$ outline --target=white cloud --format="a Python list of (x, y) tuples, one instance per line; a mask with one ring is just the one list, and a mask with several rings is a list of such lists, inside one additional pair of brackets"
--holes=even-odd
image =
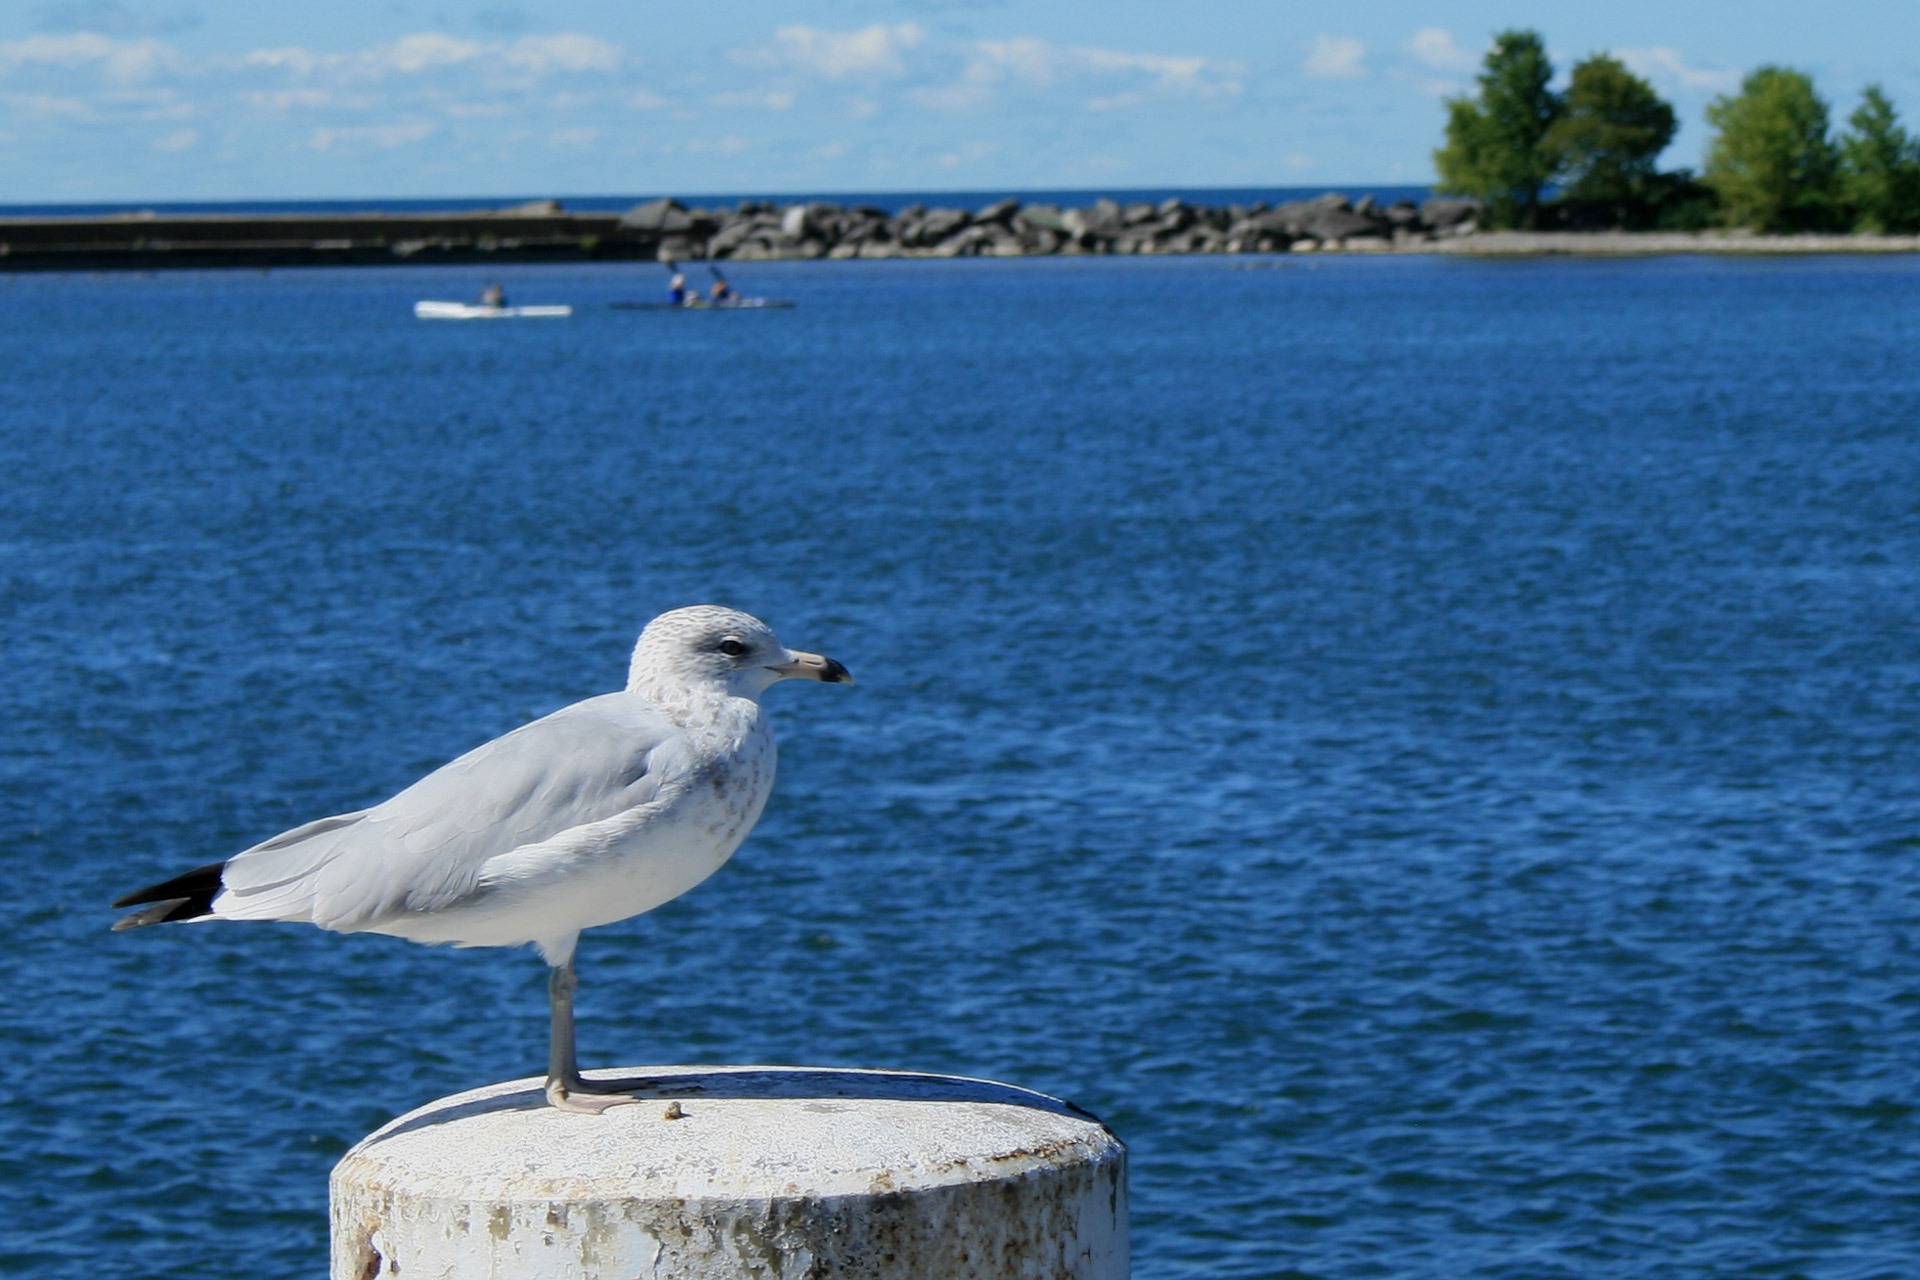
[(975, 41), (964, 78), (975, 83), (987, 83), (1010, 77), (1035, 84), (1051, 84), (1061, 55), (1045, 40), (1029, 37)]
[(243, 100), (258, 110), (280, 112), (296, 109), (325, 109), (337, 105), (338, 97), (333, 91), (326, 89), (282, 89), (262, 91), (251, 91), (243, 94)]
[(152, 149), (165, 152), (173, 152), (187, 150), (196, 145), (199, 139), (197, 130), (188, 128), (175, 131), (155, 140), (152, 144)]
[(151, 39), (127, 41), (96, 33), (84, 32), (64, 35), (41, 35), (0, 43), (0, 75), (31, 67), (73, 69), (91, 68), (118, 84), (143, 82), (178, 60), (171, 47)]
[(13, 111), (37, 119), (56, 117), (83, 119), (92, 115), (92, 108), (87, 100), (69, 95), (11, 92), (0, 95), (0, 101)]
[(953, 169), (985, 160), (997, 152), (998, 147), (995, 143), (983, 141), (972, 141), (964, 144), (956, 150), (945, 153), (937, 157), (936, 164), (943, 169)]
[(516, 41), (505, 50), (505, 62), (540, 75), (554, 70), (577, 71), (612, 71), (622, 66), (623, 56), (620, 47), (598, 37), (577, 33), (564, 33), (550, 36), (529, 36)]
[(497, 101), (461, 101), (439, 101), (434, 105), (440, 113), (452, 119), (504, 119), (512, 116), (517, 109), (518, 104)]
[(254, 69), (285, 71), (298, 77), (373, 80), (395, 77), (422, 78), (454, 68), (484, 73), (510, 69), (536, 78), (559, 72), (609, 72), (619, 69), (625, 60), (620, 47), (594, 36), (574, 32), (525, 37), (509, 42), (483, 42), (436, 32), (418, 32), (355, 53), (318, 53), (299, 46), (255, 49), (242, 56), (239, 64)]
[(1668, 46), (1618, 50), (1616, 56), (1635, 73), (1655, 83), (1691, 90), (1718, 92), (1728, 92), (1738, 88), (1741, 78), (1739, 72), (1712, 70), (1690, 66), (1678, 50)]
[(1419, 30), (1405, 45), (1407, 52), (1419, 63), (1434, 70), (1452, 73), (1471, 72), (1479, 63), (1478, 55), (1460, 46), (1451, 32), (1443, 28), (1427, 27)]
[(258, 48), (245, 54), (240, 61), (243, 66), (255, 68), (282, 69), (303, 75), (310, 73), (323, 63), (320, 57), (300, 47)]
[(1350, 37), (1339, 37), (1322, 34), (1316, 36), (1307, 44), (1303, 70), (1308, 77), (1329, 79), (1362, 77), (1367, 74), (1364, 64), (1365, 46), (1361, 41)]
[(382, 149), (395, 149), (425, 141), (438, 131), (438, 126), (430, 122), (418, 121), (405, 123), (337, 128), (329, 127), (316, 128), (309, 137), (308, 148), (318, 151), (330, 151), (337, 147), (352, 148), (358, 144), (365, 144)]
[(577, 127), (555, 131), (548, 135), (547, 140), (549, 145), (578, 150), (589, 149), (599, 137), (598, 129), (591, 127)]
[(410, 34), (360, 55), (357, 60), (359, 67), (376, 74), (392, 72), (413, 74), (430, 69), (455, 65), (475, 60), (489, 51), (487, 45), (435, 32)]
[(983, 83), (963, 81), (952, 85), (919, 87), (909, 91), (909, 99), (917, 105), (939, 112), (963, 112), (983, 109), (991, 104), (995, 97), (993, 87)]
[(924, 42), (926, 31), (915, 23), (891, 25), (876, 24), (853, 31), (837, 32), (798, 24), (782, 27), (775, 32), (776, 49), (763, 48), (735, 51), (734, 60), (764, 69), (786, 68), (829, 80), (852, 78), (900, 78), (907, 73), (903, 54)]
[(913, 102), (936, 111), (973, 111), (990, 107), (1002, 85), (1034, 90), (1060, 85), (1109, 86), (1111, 90), (1085, 99), (1083, 105), (1092, 110), (1113, 110), (1140, 104), (1155, 95), (1211, 97), (1241, 93), (1244, 67), (1200, 56), (1144, 53), (1093, 47), (1061, 47), (1031, 36), (1007, 39), (972, 41), (963, 48), (964, 66), (958, 80), (948, 84), (918, 87), (910, 95)]
[[(750, 149), (752, 143), (741, 135), (725, 135), (717, 139), (695, 138), (688, 139), (679, 149), (691, 154), (716, 154), (724, 156), (738, 155)], [(674, 144), (668, 144), (661, 149), (670, 152), (675, 149)]]
[(773, 111), (786, 111), (791, 109), (798, 100), (797, 92), (790, 89), (774, 90), (756, 90), (734, 91), (711, 95), (707, 100), (711, 105), (725, 109), (757, 109)]
[(1146, 53), (1131, 53), (1095, 48), (1076, 48), (1069, 51), (1069, 57), (1095, 72), (1104, 73), (1136, 73), (1152, 77), (1157, 88), (1179, 92), (1199, 93), (1206, 96), (1219, 91), (1238, 93), (1237, 69), (1197, 56), (1174, 56)]

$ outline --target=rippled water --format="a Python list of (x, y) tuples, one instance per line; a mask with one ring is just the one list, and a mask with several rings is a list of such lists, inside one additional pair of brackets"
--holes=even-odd
[(619, 683), (636, 628), (660, 608), (713, 598), (747, 607), (855, 670), (860, 687), (775, 689), (783, 778), (765, 821), (734, 862), (690, 897), (582, 943), (582, 1054), (587, 1063), (792, 1061), (999, 1076), (1097, 1111), (1131, 1144), (1137, 1276), (1911, 1276), (1920, 1216), (1920, 869), (1920, 262), (1909, 260), (1236, 263), (1232, 260), (742, 265), (739, 284), (801, 300), (795, 311), (716, 315), (617, 312), (600, 304), (659, 291), (652, 270), (514, 268), (514, 298), (581, 305), (569, 322), (422, 325), (412, 300), (477, 294), (479, 278), (442, 270), (0, 277), (0, 381), (4, 932), (0, 1270), (44, 1277), (322, 1274), (327, 1170), (348, 1144), (403, 1109), (544, 1063), (544, 969), (530, 953), (457, 952), (261, 925), (108, 933), (108, 897), (325, 813), (361, 806), (522, 720)]

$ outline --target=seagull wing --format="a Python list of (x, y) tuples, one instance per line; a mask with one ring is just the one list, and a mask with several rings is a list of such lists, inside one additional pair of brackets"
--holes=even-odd
[(487, 891), (488, 862), (527, 846), (564, 839), (567, 833), (650, 803), (687, 754), (677, 731), (638, 697), (616, 692), (577, 703), (502, 736), (456, 759), (374, 808), (311, 822), (238, 854), (225, 866), (212, 914), (229, 919), (305, 920), (339, 932), (368, 929), (399, 916), (433, 913), (469, 903)]

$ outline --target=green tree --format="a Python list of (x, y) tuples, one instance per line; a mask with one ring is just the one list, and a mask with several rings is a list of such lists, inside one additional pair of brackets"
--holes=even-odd
[(1444, 145), (1433, 154), (1442, 192), (1479, 197), (1487, 202), (1494, 225), (1532, 227), (1538, 225), (1542, 191), (1554, 173), (1554, 160), (1546, 138), (1563, 111), (1561, 99), (1549, 88), (1553, 70), (1540, 35), (1530, 30), (1510, 30), (1499, 34), (1483, 65), (1477, 98), (1461, 97), (1450, 100)]
[(1702, 179), (1718, 194), (1725, 223), (1770, 232), (1825, 229), (1838, 221), (1837, 154), (1828, 136), (1830, 111), (1805, 74), (1785, 68), (1765, 66), (1747, 75), (1737, 95), (1722, 95), (1707, 107), (1708, 121), (1719, 131), (1710, 143)]
[(1920, 229), (1920, 145), (1901, 126), (1892, 103), (1877, 84), (1868, 86), (1839, 143), (1841, 192), (1859, 231), (1904, 232)]
[(1596, 54), (1575, 65), (1564, 101), (1564, 112), (1546, 135), (1546, 149), (1553, 158), (1562, 201), (1602, 211), (1621, 227), (1649, 222), (1657, 159), (1672, 140), (1677, 123), (1673, 108), (1659, 97), (1651, 86), (1610, 55)]

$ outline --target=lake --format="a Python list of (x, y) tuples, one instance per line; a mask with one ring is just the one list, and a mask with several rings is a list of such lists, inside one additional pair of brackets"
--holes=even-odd
[(811, 1063), (986, 1075), (1064, 1096), (1100, 1115), (1129, 1143), (1137, 1277), (1904, 1277), (1913, 1274), (1920, 1191), (1920, 259), (1497, 261), (1308, 257), (738, 264), (734, 283), (797, 307), (725, 314), (613, 310), (663, 293), (658, 267), (504, 267), (513, 301), (573, 303), (567, 321), (419, 323), (414, 299), (476, 297), (486, 277), (458, 268), (0, 277), (0, 595), (5, 608), (0, 866), (5, 869), (0, 1271), (45, 1277), (324, 1273), (327, 1170), (365, 1132), (434, 1097), (544, 1068), (547, 976), (537, 957), (243, 924), (109, 934), (109, 898), (319, 816), (365, 805), (523, 720), (620, 684), (638, 627), (681, 603), (730, 602), (853, 669), (856, 689), (776, 688), (782, 778), (758, 832), (711, 882), (652, 915), (586, 934), (579, 952), (584, 1063)]

